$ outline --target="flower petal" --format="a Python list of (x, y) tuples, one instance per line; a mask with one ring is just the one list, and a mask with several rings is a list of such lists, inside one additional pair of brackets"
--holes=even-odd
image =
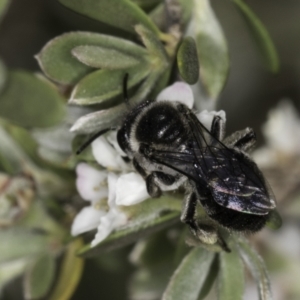
[(110, 208), (115, 207), (116, 203), (115, 201), (116, 199), (116, 192), (118, 177), (115, 173), (110, 172), (108, 175), (108, 189), (109, 187), (108, 204)]
[(95, 158), (98, 163), (104, 167), (105, 167), (111, 170), (117, 170), (115, 171), (125, 170), (128, 168), (125, 162), (114, 148), (112, 145), (110, 145), (104, 136), (102, 136), (98, 138), (92, 143), (92, 151)]
[(196, 115), (199, 121), (209, 130), (211, 129), (212, 122), (214, 117), (217, 116), (219, 116), (225, 123), (226, 121), (226, 115), (225, 111), (221, 110), (217, 112), (216, 111), (212, 111), (208, 112), (209, 111), (205, 110), (197, 114)]
[(176, 101), (180, 102), (184, 104), (191, 109), (193, 107), (194, 103), (194, 98), (193, 93), (191, 87), (187, 84), (183, 82), (175, 82), (173, 85), (169, 86), (161, 91), (157, 97), (156, 101)]
[(98, 230), (96, 235), (94, 239), (91, 243), (92, 247), (96, 245), (108, 237), (108, 236), (112, 231), (121, 226), (126, 224), (127, 220), (127, 216), (122, 212), (120, 212), (117, 208), (113, 208), (109, 210), (109, 211), (105, 216), (101, 217), (100, 224), (98, 227)]
[(132, 172), (120, 176), (117, 182), (116, 193), (116, 204), (118, 205), (122, 205), (127, 206), (137, 204), (150, 197), (147, 191), (146, 184), (143, 178), (138, 174), (134, 172)]
[(101, 217), (105, 215), (106, 213), (105, 211), (97, 210), (94, 207), (90, 206), (88, 207), (84, 207), (76, 216), (72, 224), (71, 231), (72, 236), (76, 236), (80, 234), (91, 230), (97, 228), (100, 222)]
[(107, 172), (105, 171), (99, 171), (85, 163), (81, 163), (77, 165), (76, 170), (77, 175), (76, 184), (77, 189), (81, 197), (85, 200), (91, 201), (93, 202), (101, 200), (103, 198), (107, 197), (108, 189), (106, 184)]

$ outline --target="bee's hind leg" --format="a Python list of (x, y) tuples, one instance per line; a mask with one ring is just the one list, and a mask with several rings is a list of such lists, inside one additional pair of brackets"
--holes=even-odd
[(231, 148), (237, 148), (242, 151), (246, 152), (252, 149), (256, 142), (256, 137), (255, 133), (252, 128), (247, 127), (246, 129), (239, 131), (235, 132), (226, 138), (224, 139), (223, 143), (227, 146)]
[(202, 224), (196, 221), (196, 216), (197, 194), (194, 192), (192, 192), (185, 197), (181, 217), (181, 221), (189, 226), (192, 233), (195, 236), (202, 242), (210, 245), (218, 243), (225, 252), (230, 252), (230, 250), (225, 242), (214, 227), (207, 224)]
[(212, 136), (216, 138), (217, 140), (222, 141), (225, 135), (225, 124), (224, 120), (220, 117), (218, 116), (214, 116), (211, 126), (210, 133), (211, 131)]
[(158, 171), (146, 172), (146, 171), (138, 162), (134, 157), (133, 161), (133, 165), (138, 173), (145, 179), (148, 194), (153, 198), (160, 197), (162, 193), (162, 186), (170, 186), (178, 182), (178, 180), (175, 176), (167, 174), (163, 172)]

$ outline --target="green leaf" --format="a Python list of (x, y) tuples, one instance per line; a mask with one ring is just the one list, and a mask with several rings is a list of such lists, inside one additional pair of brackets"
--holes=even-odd
[(196, 83), (198, 81), (199, 75), (199, 65), (197, 53), (197, 47), (195, 41), (192, 37), (185, 37), (182, 42), (178, 50), (177, 55), (177, 63), (180, 75), (187, 83), (191, 85)]
[(0, 264), (8, 261), (26, 257), (31, 258), (35, 257), (35, 256), (48, 251), (49, 244), (49, 240), (46, 234), (37, 233), (31, 230), (24, 228), (18, 228), (14, 227), (9, 229), (2, 229), (0, 232), (0, 239), (6, 243), (0, 243)]
[(73, 91), (71, 96), (70, 103), (73, 104), (84, 105), (99, 104), (108, 106), (114, 104), (114, 100), (112, 98), (122, 94), (123, 88), (123, 82), (125, 74), (128, 73), (129, 74), (128, 81), (128, 88), (132, 87), (138, 83), (146, 77), (151, 71), (149, 64), (142, 63), (137, 66), (130, 69), (124, 70), (99, 70), (92, 73), (83, 78), (76, 86)]
[(172, 196), (166, 195), (158, 199), (149, 199), (140, 204), (127, 207), (123, 207), (123, 211), (127, 214), (127, 216), (130, 221), (127, 225), (117, 230), (106, 239), (92, 248), (89, 244), (79, 251), (78, 255), (88, 256), (86, 257), (97, 255), (98, 253), (126, 245), (131, 243), (142, 237), (167, 227), (179, 221), (179, 217), (181, 208), (181, 196), (178, 200)]
[(23, 258), (14, 260), (8, 262), (0, 263), (0, 290), (2, 289), (5, 284), (14, 278), (22, 274), (25, 270), (28, 265), (31, 261), (29, 258)]
[(183, 260), (173, 275), (163, 295), (162, 300), (197, 300), (200, 291), (206, 279), (212, 263), (215, 254), (207, 251), (202, 248), (194, 248)]
[(98, 46), (91, 46), (80, 46), (76, 47), (72, 50), (72, 54), (81, 62), (88, 66), (95, 68), (99, 68), (111, 70), (127, 69), (140, 63), (141, 60), (118, 50), (111, 49)]
[[(97, 111), (86, 115), (78, 119), (75, 123), (70, 130), (77, 134), (88, 134), (93, 133), (109, 128), (117, 126), (121, 121), (127, 109), (125, 103), (123, 103), (109, 109)], [(160, 71), (153, 71), (145, 80), (140, 86), (133, 97), (130, 99), (130, 103), (132, 106), (136, 105), (142, 101), (151, 93), (159, 79), (163, 76)]]
[(209, 293), (211, 291), (212, 287), (216, 280), (219, 270), (219, 263), (218, 256), (216, 255), (212, 263), (208, 274), (203, 285), (199, 295), (198, 300), (200, 300), (205, 299), (205, 298)]
[(84, 264), (84, 260), (75, 256), (78, 249), (82, 247), (82, 239), (76, 239), (68, 246), (66, 254), (64, 256), (57, 284), (49, 298), (49, 300), (69, 300), (73, 294), (77, 286), (80, 281), (83, 271)]
[(162, 2), (162, 0), (130, 0), (133, 2), (137, 5), (141, 7), (142, 8), (144, 9), (142, 10), (147, 10), (148, 12), (148, 10), (153, 8), (158, 5), (158, 4)]
[(145, 26), (141, 25), (136, 25), (135, 28), (136, 31), (142, 39), (143, 43), (149, 52), (149, 55), (152, 56), (152, 64), (156, 70), (161, 69), (165, 69), (169, 64), (169, 58), (167, 53), (162, 43), (161, 42), (154, 33), (147, 29)]
[(39, 299), (45, 296), (49, 290), (54, 278), (55, 272), (55, 258), (48, 254), (44, 254), (36, 259), (31, 265), (25, 273), (24, 282), (25, 299)]
[(51, 79), (62, 84), (73, 84), (92, 71), (94, 69), (77, 60), (72, 54), (73, 49), (79, 46), (98, 46), (107, 49), (121, 52), (137, 58), (144, 57), (147, 53), (146, 49), (134, 43), (127, 40), (107, 35), (87, 32), (72, 32), (70, 33), (64, 34), (48, 42), (36, 57), (43, 72)]
[[(21, 172), (25, 172), (25, 169), (32, 163), (29, 156), (34, 154), (36, 145), (33, 143), (32, 139), (26, 130), (22, 129), (19, 127), (13, 126), (4, 121), (0, 121), (0, 169), (7, 173), (12, 174), (16, 174)], [(20, 138), (21, 135), (23, 135), (21, 139)]]
[(142, 10), (137, 5), (132, 2), (128, 0), (75, 0), (77, 1), (69, 0), (59, 0), (62, 4), (75, 11), (91, 18), (105, 23), (122, 29), (130, 32), (134, 32), (134, 25), (138, 24), (142, 24), (157, 35), (160, 32), (156, 26)]
[(106, 239), (104, 241), (93, 247), (89, 245), (86, 246), (79, 251), (78, 255), (85, 257), (92, 257), (98, 255), (103, 251), (108, 251), (125, 246), (132, 243), (153, 233), (159, 231), (172, 225), (178, 222), (180, 217), (179, 212), (173, 212), (162, 216), (153, 218), (140, 223), (135, 226), (130, 226), (117, 230)]
[(265, 265), (262, 259), (258, 254), (244, 238), (240, 237), (235, 238), (238, 248), (238, 250), (243, 260), (248, 267), (254, 279), (256, 280), (258, 289), (259, 297), (260, 300), (273, 300), (272, 295), (268, 273)]
[(203, 83), (209, 96), (214, 99), (218, 97), (226, 82), (229, 69), (229, 58), (226, 40), (221, 27), (210, 5), (210, 0), (199, 0), (195, 2), (193, 24), (194, 25), (195, 37), (197, 47), (200, 66), (200, 75)]
[(11, 174), (15, 174), (21, 171), (22, 169), (22, 161), (26, 161), (28, 157), (27, 156), (20, 148), (2, 126), (0, 126), (0, 168), (7, 173)]
[(275, 47), (269, 34), (267, 30), (259, 19), (255, 14), (248, 6), (248, 5), (241, 0), (232, 0), (234, 3), (236, 5), (246, 21), (246, 22), (252, 33), (261, 54), (268, 69), (272, 72), (277, 72), (279, 69), (279, 64), (280, 66), (278, 55)]
[(65, 107), (64, 100), (52, 86), (29, 73), (24, 71), (9, 71), (5, 88), (0, 96), (0, 116), (13, 122), (18, 125), (26, 127), (47, 127), (55, 125), (63, 119), (65, 112)]
[(218, 300), (229, 300), (234, 299), (236, 300), (243, 299), (244, 289), (244, 267), (241, 259), (237, 251), (231, 246), (232, 253), (221, 252), (219, 255), (220, 259), (220, 270), (218, 280)]

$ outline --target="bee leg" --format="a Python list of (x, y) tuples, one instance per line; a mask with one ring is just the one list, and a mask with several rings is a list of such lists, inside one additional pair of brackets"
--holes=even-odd
[(192, 233), (204, 243), (209, 244), (215, 244), (217, 241), (217, 235), (214, 228), (210, 227), (212, 226), (202, 224), (202, 225), (198, 224), (198, 223), (195, 218), (196, 212), (197, 197), (196, 193), (191, 192), (193, 193), (190, 194), (185, 197), (184, 201), (183, 208), (181, 216), (181, 221), (184, 223), (188, 224)]
[(256, 142), (256, 137), (255, 133), (252, 128), (247, 127), (246, 129), (239, 131), (238, 131), (234, 133), (228, 137), (223, 141), (225, 145), (234, 148), (234, 147), (246, 152), (252, 149)]
[(154, 172), (150, 174), (147, 174), (146, 170), (139, 164), (135, 158), (133, 160), (133, 165), (137, 172), (145, 179), (146, 183), (147, 191), (150, 196), (154, 198), (159, 197), (161, 196), (162, 192), (160, 188), (155, 181), (155, 175), (153, 174)]
[(170, 186), (174, 184), (176, 180), (176, 178), (174, 176), (167, 174), (163, 172), (157, 171), (152, 172), (152, 173), (159, 182), (167, 186)]
[(162, 192), (160, 188), (155, 181), (155, 175), (151, 174), (146, 177), (146, 183), (147, 191), (150, 196), (154, 198), (160, 197), (162, 193)]
[(184, 200), (183, 208), (181, 216), (181, 222), (188, 224), (193, 235), (197, 237), (200, 241), (206, 244), (212, 245), (218, 243), (222, 249), (227, 252), (231, 252), (224, 240), (214, 227), (208, 224), (201, 223), (197, 222), (195, 217), (196, 213), (197, 196), (196, 193), (189, 193)]
[(146, 179), (147, 175), (148, 175), (145, 169), (139, 164), (135, 158), (133, 158), (133, 165), (137, 172), (145, 179)]
[(224, 120), (220, 117), (218, 116), (214, 116), (212, 123), (210, 133), (211, 131), (212, 136), (216, 138), (217, 140), (222, 141), (225, 135), (225, 124)]
[(197, 224), (195, 220), (196, 206), (197, 202), (197, 198), (195, 193), (191, 193), (187, 195), (184, 200), (183, 207), (181, 215), (181, 222), (188, 224), (192, 233), (195, 235), (197, 235), (196, 233), (198, 229)]

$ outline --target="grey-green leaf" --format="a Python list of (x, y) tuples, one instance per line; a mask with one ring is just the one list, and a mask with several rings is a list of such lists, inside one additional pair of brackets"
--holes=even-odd
[(238, 245), (238, 250), (243, 260), (248, 267), (253, 277), (256, 281), (260, 300), (273, 300), (271, 289), (270, 282), (267, 270), (265, 265), (262, 259), (259, 255), (244, 238), (240, 237), (236, 237), (237, 247)]
[(158, 34), (160, 32), (156, 26), (144, 12), (135, 4), (129, 0), (63, 0), (59, 0), (62, 4), (75, 11), (91, 18), (122, 29), (130, 32), (134, 32), (134, 25), (138, 24), (142, 24), (154, 33)]
[(24, 272), (27, 266), (31, 261), (30, 258), (19, 258), (21, 259), (12, 260), (8, 262), (0, 263), (0, 289), (2, 289), (6, 283), (20, 275)]
[(198, 81), (199, 75), (199, 64), (197, 52), (197, 47), (195, 41), (192, 37), (185, 37), (182, 42), (178, 50), (177, 55), (177, 63), (179, 71), (180, 74), (184, 81), (185, 81), (189, 84), (194, 84)]
[(35, 256), (47, 251), (48, 249), (48, 239), (47, 235), (42, 235), (34, 232), (28, 229), (18, 228), (13, 228), (2, 230), (0, 232), (0, 237), (2, 241), (5, 241), (5, 243), (0, 243), (0, 263), (16, 259), (28, 257), (34, 258)]
[(247, 5), (244, 1), (240, 0), (232, 0), (242, 14), (247, 24), (251, 31), (266, 65), (271, 72), (277, 72), (279, 69), (279, 64), (280, 66), (278, 55), (276, 49), (268, 32), (266, 28), (255, 14)]
[(141, 59), (127, 54), (118, 50), (97, 46), (92, 46), (86, 45), (88, 46), (80, 46), (76, 47), (72, 50), (72, 54), (81, 62), (86, 65), (94, 68), (98, 68), (111, 70), (122, 69), (126, 69), (136, 65), (141, 62)]
[(219, 255), (220, 261), (220, 270), (218, 278), (218, 300), (231, 300), (233, 299), (238, 300), (243, 300), (244, 288), (244, 267), (241, 259), (238, 252), (231, 246), (232, 253), (221, 252)]
[(135, 85), (145, 78), (151, 71), (150, 66), (144, 63), (142, 63), (137, 66), (126, 70), (99, 70), (92, 73), (83, 78), (76, 86), (73, 91), (71, 96), (70, 103), (82, 105), (101, 104), (99, 103), (108, 105), (108, 101), (117, 96), (122, 94), (123, 82), (125, 74), (128, 73), (128, 86), (129, 88)]
[(208, 274), (200, 292), (198, 299), (199, 300), (205, 299), (207, 295), (208, 295), (212, 288), (214, 283), (215, 283), (219, 270), (219, 259), (218, 255), (216, 255), (213, 261)]
[[(126, 105), (123, 103), (109, 109), (97, 111), (86, 115), (78, 119), (74, 125), (72, 126), (71, 131), (77, 134), (88, 134), (97, 132), (104, 129), (117, 126), (120, 122), (126, 112)], [(163, 75), (159, 72), (152, 72), (145, 80), (138, 89), (135, 94), (130, 100), (131, 105), (136, 105), (146, 98), (150, 94), (158, 80)]]
[(142, 8), (147, 11), (152, 8), (158, 5), (158, 4), (162, 2), (162, 0), (130, 0), (133, 2), (137, 5), (141, 7)]
[(37, 258), (31, 265), (26, 272), (24, 278), (24, 285), (25, 299), (29, 299), (31, 300), (35, 299), (39, 299), (45, 296), (49, 290), (54, 278), (55, 272), (55, 259), (49, 254), (44, 254)]
[(92, 71), (94, 69), (77, 60), (72, 54), (72, 49), (73, 49), (79, 46), (97, 46), (112, 50), (119, 51), (125, 54), (136, 57), (144, 57), (147, 53), (146, 49), (134, 43), (127, 40), (107, 35), (88, 32), (72, 32), (70, 33), (64, 34), (48, 42), (36, 57), (43, 72), (51, 79), (62, 84), (73, 84)]
[(161, 69), (165, 70), (164, 69), (168, 66), (169, 62), (169, 58), (167, 54), (163, 45), (156, 35), (147, 28), (144, 26), (139, 24), (135, 26), (135, 29), (137, 33), (138, 33), (152, 58), (151, 60), (153, 65), (156, 70)]
[(28, 72), (22, 71), (12, 71), (8, 73), (6, 85), (0, 97), (0, 116), (13, 122), (18, 125), (26, 127), (47, 127), (55, 125), (63, 119), (65, 112), (65, 106), (64, 99), (59, 95), (58, 91), (53, 88), (53, 86), (39, 79), (39, 78)]
[(212, 262), (215, 255), (213, 252), (209, 252), (201, 248), (194, 248), (183, 260), (173, 275), (163, 295), (162, 300), (197, 300), (200, 291), (204, 283), (209, 271)]
[(9, 134), (4, 128), (1, 124), (0, 129), (0, 169), (10, 174), (16, 174), (22, 170), (22, 164), (27, 161), (29, 159), (25, 152), (24, 152)]
[(161, 230), (175, 224), (179, 221), (180, 212), (172, 212), (159, 217), (156, 217), (145, 221), (135, 226), (130, 226), (117, 230), (106, 239), (104, 241), (93, 247), (88, 245), (81, 249), (78, 254), (85, 257), (91, 257), (97, 255), (103, 251), (107, 251), (127, 245), (132, 243), (153, 233)]
[(203, 83), (209, 96), (214, 99), (218, 97), (226, 82), (229, 69), (229, 58), (226, 40), (221, 27), (210, 5), (210, 0), (199, 0), (195, 1), (194, 14), (192, 25), (194, 30), (197, 47), (200, 66), (200, 76)]

